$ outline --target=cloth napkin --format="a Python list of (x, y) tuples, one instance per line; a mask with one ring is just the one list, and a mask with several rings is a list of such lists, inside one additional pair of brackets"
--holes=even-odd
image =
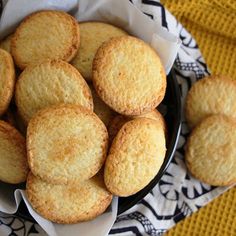
[[(141, 201), (136, 205), (118, 217), (110, 232), (110, 235), (161, 235), (167, 230), (178, 222), (197, 210), (222, 193), (227, 190), (227, 187), (213, 187), (200, 182), (191, 176), (187, 171), (184, 161), (184, 147), (189, 131), (184, 118), (184, 113), (182, 113), (182, 128), (176, 153), (169, 167), (156, 187)], [(196, 43), (192, 37), (174, 17), (161, 5), (159, 1), (147, 0), (132, 0), (133, 4), (145, 14), (149, 16), (155, 21), (161, 21), (163, 26), (169, 31), (180, 37), (182, 44), (175, 62), (174, 68), (181, 93), (182, 104), (184, 105), (186, 95), (192, 84), (206, 75), (210, 73), (204, 61)], [(42, 229), (36, 224), (17, 218), (17, 217), (0, 213), (0, 235), (46, 235)]]

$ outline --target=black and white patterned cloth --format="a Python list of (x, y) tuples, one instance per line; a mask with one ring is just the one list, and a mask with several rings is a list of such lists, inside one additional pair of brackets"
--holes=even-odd
[[(159, 183), (142, 201), (118, 217), (113, 227), (110, 232), (110, 235), (149, 235), (153, 236), (162, 235), (165, 231), (173, 226), (179, 221), (196, 211), (218, 195), (224, 192), (228, 188), (222, 187), (213, 187), (200, 182), (192, 177), (187, 171), (184, 161), (184, 147), (189, 131), (184, 118), (183, 113), (182, 128), (176, 153), (169, 167)], [(163, 7), (159, 1), (151, 0), (133, 0), (132, 3), (138, 7), (142, 12), (150, 17), (154, 20), (160, 21), (160, 12), (162, 17), (161, 18), (162, 26), (179, 37), (183, 41), (175, 62), (174, 67), (182, 97), (182, 104), (184, 104), (185, 98), (188, 91), (192, 84), (203, 77), (209, 74), (209, 72), (196, 43), (192, 37), (174, 17)], [(35, 235), (46, 235), (42, 229), (36, 224), (20, 219), (16, 217), (0, 213), (0, 235), (17, 235), (22, 236)], [(1, 0), (0, 1), (0, 8), (2, 5)]]

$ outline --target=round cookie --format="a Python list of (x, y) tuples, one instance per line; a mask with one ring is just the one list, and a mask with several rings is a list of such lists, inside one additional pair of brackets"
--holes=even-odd
[(109, 191), (115, 195), (125, 197), (136, 193), (145, 187), (157, 174), (163, 162), (166, 153), (165, 140), (165, 136), (163, 128), (160, 123), (156, 122), (155, 120), (144, 118), (139, 118), (128, 122), (124, 125), (122, 127), (116, 136), (113, 141), (105, 164), (104, 175), (105, 183)]
[(4, 121), (0, 121), (0, 181), (12, 184), (17, 184), (25, 181), (27, 176), (28, 169), (25, 140), (21, 134), (13, 127)]
[(34, 175), (38, 176), (48, 182), (58, 184), (76, 184), (93, 176), (99, 171), (105, 161), (108, 143), (108, 136), (106, 128), (102, 121), (91, 111), (77, 105), (70, 105), (65, 105), (55, 106), (41, 110), (30, 120), (27, 130), (27, 155), (30, 168)]
[(21, 116), (16, 110), (14, 114), (14, 115), (16, 126), (15, 126), (24, 137), (26, 137), (27, 128), (27, 124), (24, 122)]
[(114, 110), (124, 115), (139, 115), (154, 110), (164, 97), (166, 86), (166, 79), (165, 72), (158, 55), (150, 46), (141, 40), (130, 36), (123, 36), (114, 38), (102, 44), (102, 46), (98, 49), (93, 62), (93, 84), (98, 94), (106, 104), (110, 106)]
[(10, 54), (6, 51), (2, 49), (0, 49), (0, 116), (4, 114), (6, 111), (10, 103), (11, 99), (13, 95), (14, 88), (15, 82), (15, 74), (14, 63), (12, 58)]
[(236, 118), (236, 83), (232, 80), (225, 77), (216, 76), (210, 76), (212, 77), (207, 77), (195, 83), (190, 90), (187, 96), (186, 102), (185, 113), (188, 124), (190, 128), (194, 127), (202, 120), (206, 117), (210, 115), (219, 114), (224, 114), (231, 117)]
[(15, 105), (11, 103), (7, 110), (2, 117), (2, 119), (15, 128), (22, 134), (25, 139), (26, 136), (26, 130), (27, 128), (21, 117), (18, 113)]
[(80, 74), (74, 67), (67, 63), (63, 61), (57, 60), (59, 61), (46, 61), (40, 64), (34, 66), (30, 66), (25, 69), (21, 74), (16, 84), (15, 98), (19, 113), (27, 124), (29, 121), (38, 110), (45, 108), (52, 105), (56, 105), (62, 103), (77, 104), (83, 106), (88, 109), (93, 110), (93, 104), (91, 92), (88, 86), (83, 78)]
[(108, 131), (109, 135), (109, 139), (112, 141), (118, 132), (124, 124), (131, 120), (138, 118), (146, 118), (153, 119), (159, 122), (160, 122), (163, 127), (164, 132), (167, 133), (167, 130), (164, 118), (163, 117), (160, 112), (155, 109), (155, 110), (152, 111), (142, 115), (130, 117), (125, 116), (121, 115), (118, 115), (110, 122)]
[(94, 113), (98, 115), (98, 116), (103, 122), (106, 126), (107, 127), (114, 116), (115, 114), (115, 112), (108, 107), (100, 98), (97, 94), (92, 85), (90, 86), (89, 86), (91, 90), (93, 99), (94, 107)]
[(9, 35), (0, 42), (0, 48), (8, 52), (9, 53), (11, 53), (10, 46), (11, 48), (11, 40), (13, 36), (13, 34), (11, 34)]
[(17, 124), (15, 116), (13, 111), (11, 107), (10, 106), (2, 117), (2, 119), (12, 126), (16, 128), (17, 126)]
[(79, 47), (79, 29), (78, 25), (76, 21), (73, 17), (66, 13), (61, 11), (43, 10), (32, 14), (25, 18), (17, 28), (11, 41), (11, 52), (16, 63), (23, 70), (26, 66), (33, 65), (40, 63), (48, 59), (52, 60), (56, 60), (60, 59), (66, 61), (70, 61), (75, 55)]
[(162, 115), (157, 109), (155, 109), (152, 111), (141, 115), (135, 116), (131, 116), (132, 119), (144, 117), (142, 118), (145, 118), (153, 119), (161, 123), (162, 126), (165, 133), (167, 133), (167, 128), (164, 117)]
[(214, 115), (204, 119), (196, 127), (192, 132), (188, 139), (187, 144), (185, 156), (187, 166), (189, 170), (194, 176), (202, 181), (211, 185), (220, 186), (230, 185), (236, 183), (236, 148), (236, 131), (235, 133), (236, 125), (236, 121), (233, 119), (223, 115)]
[(80, 29), (80, 48), (77, 53), (77, 54), (71, 62), (73, 66), (75, 66), (86, 80), (92, 80), (92, 66), (93, 60), (97, 50), (102, 44), (104, 42), (108, 40), (113, 37), (124, 36), (122, 35), (127, 35), (127, 33), (121, 29), (109, 24), (101, 22), (81, 22), (83, 23), (79, 23)]
[(104, 212), (110, 204), (112, 200), (112, 194), (108, 192), (104, 184), (103, 177), (101, 174), (96, 176), (91, 179), (81, 182), (74, 186), (66, 185), (54, 185), (46, 182), (30, 173), (27, 178), (26, 193), (29, 201), (34, 209), (41, 215), (45, 218), (56, 223), (69, 224), (85, 221), (91, 220)]
[(132, 119), (132, 118), (126, 116), (120, 115), (118, 115), (114, 117), (111, 121), (108, 128), (109, 139), (111, 143), (112, 141), (115, 137), (123, 125), (129, 121), (133, 120)]

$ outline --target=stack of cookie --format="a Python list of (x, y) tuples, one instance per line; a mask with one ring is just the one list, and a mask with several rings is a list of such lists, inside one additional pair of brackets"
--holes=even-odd
[[(111, 203), (113, 195), (122, 196), (129, 196), (136, 193), (146, 186), (157, 174), (165, 158), (167, 129), (163, 117), (156, 109), (164, 97), (166, 88), (166, 76), (159, 57), (151, 47), (140, 39), (130, 36), (124, 31), (112, 25), (99, 22), (87, 22), (77, 23), (75, 19), (66, 13), (58, 11), (41, 11), (32, 14), (24, 19), (13, 34), (0, 43), (0, 64), (0, 115), (4, 115), (8, 123), (0, 120), (0, 180), (9, 183), (15, 184), (26, 181), (26, 192), (29, 200), (35, 210), (45, 218), (58, 223), (74, 223), (92, 219), (104, 212)], [(15, 65), (20, 72), (15, 84)], [(17, 110), (12, 112), (11, 107), (16, 105)], [(9, 104), (14, 94), (14, 100)]]
[(209, 76), (195, 83), (189, 92), (186, 102), (186, 117), (189, 127), (193, 129), (188, 140), (186, 150), (186, 163), (191, 173), (197, 178), (210, 185), (221, 186), (230, 185), (236, 183), (236, 101), (236, 82), (229, 78), (226, 78), (222, 76)]

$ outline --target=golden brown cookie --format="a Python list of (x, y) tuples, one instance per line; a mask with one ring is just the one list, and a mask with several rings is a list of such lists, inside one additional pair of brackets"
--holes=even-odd
[(161, 124), (163, 128), (165, 133), (167, 133), (167, 128), (164, 117), (162, 115), (157, 109), (154, 109), (153, 111), (140, 115), (136, 116), (132, 116), (129, 118), (136, 119), (134, 118), (139, 118), (143, 117), (144, 118), (148, 118), (153, 119), (161, 123)]
[(25, 181), (27, 176), (28, 169), (25, 140), (21, 134), (13, 127), (9, 124), (3, 121), (0, 121), (0, 181), (13, 184), (17, 184)]
[(27, 130), (27, 150), (29, 166), (34, 175), (41, 177), (44, 180), (51, 183), (60, 184), (76, 184), (93, 176), (99, 171), (105, 161), (108, 143), (108, 136), (106, 128), (102, 121), (91, 111), (77, 105), (65, 105), (55, 106), (41, 110), (30, 121)]
[(165, 72), (159, 57), (155, 51), (147, 44), (141, 40), (130, 36), (123, 36), (114, 38), (102, 44), (102, 46), (98, 49), (93, 62), (93, 84), (98, 94), (106, 104), (119, 113), (126, 115), (139, 115), (151, 111), (161, 102), (164, 97), (166, 86), (166, 79)]
[(6, 51), (2, 49), (0, 49), (0, 116), (4, 114), (4, 113), (7, 109), (10, 103), (11, 99), (13, 95), (14, 88), (15, 82), (15, 72), (13, 60), (10, 54)]
[(164, 131), (162, 125), (154, 120), (146, 118), (138, 118), (128, 122), (124, 125), (122, 127), (116, 136), (113, 141), (105, 164), (104, 177), (105, 183), (109, 191), (114, 194), (120, 196), (128, 196), (136, 193), (147, 185), (155, 176), (158, 172), (163, 162), (166, 152)]
[(119, 28), (109, 24), (101, 22), (81, 22), (83, 23), (79, 23), (80, 29), (80, 48), (77, 54), (71, 62), (73, 66), (75, 66), (86, 80), (92, 80), (92, 63), (97, 50), (102, 44), (104, 42), (110, 39), (110, 38), (120, 36), (127, 35), (127, 33)]
[(109, 139), (112, 141), (118, 132), (124, 124), (131, 120), (138, 118), (148, 118), (156, 120), (161, 123), (161, 124), (163, 127), (165, 133), (167, 133), (167, 130), (164, 118), (163, 117), (160, 112), (155, 109), (155, 110), (152, 111), (142, 115), (130, 117), (125, 116), (121, 115), (117, 115), (117, 116), (113, 118), (109, 125), (108, 134), (109, 132)]
[(103, 122), (106, 126), (107, 127), (112, 119), (115, 115), (115, 112), (104, 103), (97, 94), (95, 90), (92, 85), (88, 86), (90, 87), (92, 94), (94, 106), (94, 111)]
[(185, 157), (187, 166), (189, 170), (194, 176), (202, 181), (211, 185), (219, 186), (230, 185), (236, 183), (236, 131), (236, 121), (233, 119), (223, 115), (216, 115), (205, 118), (195, 128), (192, 132), (188, 139)]
[(12, 126), (16, 128), (17, 124), (16, 125), (16, 120), (13, 112), (11, 108), (9, 107), (6, 112), (2, 117), (2, 119)]
[(16, 122), (16, 127), (24, 137), (26, 137), (27, 127), (27, 125), (25, 123), (22, 118), (17, 111), (14, 113), (14, 117)]
[(0, 48), (8, 52), (9, 53), (11, 53), (10, 46), (11, 48), (11, 40), (13, 36), (13, 34), (9, 35), (0, 42)]
[(79, 29), (78, 25), (76, 21), (73, 17), (66, 13), (61, 11), (43, 10), (32, 14), (25, 18), (17, 28), (11, 41), (11, 52), (16, 63), (23, 70), (26, 66), (33, 65), (40, 63), (48, 59), (52, 60), (56, 60), (60, 59), (66, 61), (70, 61), (75, 55), (79, 47)]
[(58, 104), (62, 103), (77, 104), (81, 105), (88, 109), (93, 110), (93, 104), (91, 92), (88, 86), (83, 78), (80, 74), (74, 67), (67, 63), (63, 61), (47, 61), (42, 63), (35, 66), (30, 66), (25, 69), (21, 74), (16, 84), (16, 92), (15, 96), (16, 104), (19, 110), (19, 113), (22, 117), (26, 124), (38, 110), (45, 108), (49, 106)]
[(108, 192), (105, 186), (102, 175), (97, 175), (91, 179), (81, 182), (74, 186), (66, 185), (54, 185), (46, 182), (30, 173), (27, 178), (26, 193), (29, 201), (34, 209), (41, 215), (45, 218), (56, 223), (69, 224), (85, 221), (91, 220), (104, 212), (110, 204), (112, 200), (112, 194)]
[(201, 120), (210, 115), (217, 114), (224, 114), (231, 117), (236, 118), (236, 83), (232, 80), (225, 77), (215, 76), (217, 77), (211, 76), (212, 77), (207, 77), (195, 83), (190, 90), (187, 96), (185, 110), (186, 118), (190, 128), (192, 128), (198, 124)]
[(111, 121), (108, 128), (109, 139), (111, 143), (112, 141), (115, 137), (123, 125), (129, 121), (133, 120), (132, 119), (132, 118), (126, 116), (120, 115), (118, 115), (114, 117)]
[(23, 136), (24, 137), (26, 137), (26, 130), (27, 128), (23, 121), (21, 117), (18, 113), (15, 104), (11, 103), (6, 112), (2, 117), (2, 119), (18, 130)]

